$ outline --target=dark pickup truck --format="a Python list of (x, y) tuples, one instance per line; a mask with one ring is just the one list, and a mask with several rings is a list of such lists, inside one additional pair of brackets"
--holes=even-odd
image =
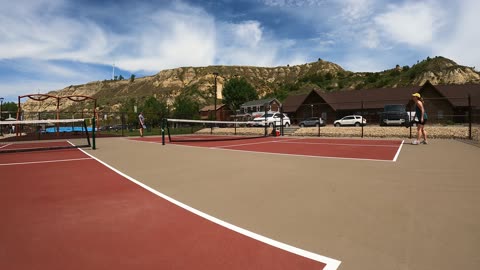
[(405, 105), (392, 104), (390, 105), (386, 105), (384, 106), (384, 110), (380, 115), (380, 125), (383, 126), (395, 125), (400, 126), (408, 126), (410, 123), (410, 115), (406, 110), (406, 109)]

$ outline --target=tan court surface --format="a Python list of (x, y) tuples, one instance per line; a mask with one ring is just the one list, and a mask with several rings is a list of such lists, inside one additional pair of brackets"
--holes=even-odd
[(333, 159), (230, 151), (140, 142), (121, 138), (97, 140), (98, 150), (88, 152), (119, 170), (157, 190), (179, 201), (232, 224), (276, 240), (316, 253), (342, 261), (340, 270), (449, 270), (453, 269), (480, 270), (480, 148), (453, 140), (431, 140), (430, 144), (416, 146), (404, 144), (397, 162)]

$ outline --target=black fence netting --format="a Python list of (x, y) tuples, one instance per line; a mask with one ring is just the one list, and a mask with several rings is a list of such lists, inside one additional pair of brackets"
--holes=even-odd
[[(419, 117), (415, 112), (415, 105), (412, 100), (408, 99), (397, 100), (393, 99), (373, 100), (359, 100), (342, 102), (308, 99), (299, 105), (291, 105), (285, 104), (281, 109), (289, 119), (289, 125), (284, 125), (286, 135), (314, 136), (346, 136), (363, 137), (367, 136), (384, 137), (411, 137), (416, 134), (415, 124)], [(462, 97), (426, 97), (423, 102), (428, 118), (426, 128), (431, 129), (443, 129), (446, 133), (438, 137), (464, 138), (473, 139), (478, 138), (478, 130), (480, 126), (480, 106), (478, 98)], [(22, 112), (19, 117), (25, 120), (68, 119), (86, 119), (87, 125), (94, 126), (98, 136), (139, 136), (139, 113), (115, 111), (90, 111), (84, 110), (79, 112), (75, 111), (62, 111)], [(236, 115), (224, 113), (212, 114), (207, 118), (196, 112), (181, 115), (173, 111), (165, 114), (143, 111), (146, 127), (143, 135), (162, 135), (162, 120), (167, 118), (196, 120), (239, 121), (253, 121), (253, 119), (240, 118)], [(368, 134), (375, 127), (383, 128), (375, 134)], [(334, 131), (328, 130), (335, 127)]]

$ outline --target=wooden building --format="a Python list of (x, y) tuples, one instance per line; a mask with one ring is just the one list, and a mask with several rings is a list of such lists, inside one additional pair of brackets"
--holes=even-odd
[(213, 105), (209, 105), (204, 107), (199, 111), (200, 115), (200, 119), (205, 120), (211, 120), (226, 121), (230, 120), (230, 118), (233, 113), (225, 104), (217, 104), (216, 111), (215, 110), (215, 106)]
[[(463, 123), (468, 122), (469, 109), (472, 108), (472, 122), (480, 121), (478, 114), (480, 110), (480, 84), (450, 85), (433, 85), (427, 81), (423, 86), (419, 86), (396, 88), (384, 88), (341, 91), (326, 93), (319, 89), (315, 89), (306, 95), (288, 96), (283, 105), (283, 111), (289, 115), (293, 123), (297, 123), (303, 119), (314, 116), (321, 117), (330, 123), (344, 116), (352, 114), (362, 115), (366, 118), (368, 123), (378, 123), (380, 113), (382, 112), (385, 105), (394, 104), (400, 104), (405, 105), (408, 111), (415, 111), (411, 97), (412, 93), (419, 92), (426, 101), (425, 105), (430, 122), (437, 123)], [(470, 106), (468, 105), (470, 95)]]

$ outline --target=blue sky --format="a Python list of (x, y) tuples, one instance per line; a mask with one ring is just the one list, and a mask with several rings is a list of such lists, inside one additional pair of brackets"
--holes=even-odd
[(186, 66), (231, 65), (245, 65), (269, 67), (300, 64), (315, 61), (319, 58), (336, 63), (351, 71), (380, 71), (400, 65), (411, 65), (422, 59), (439, 55), (449, 58), (463, 65), (480, 67), (480, 29), (477, 14), (480, 9), (480, 0), (449, 1), (445, 0), (396, 0), (392, 1), (366, 0), (180, 0), (95, 1), (90, 0), (0, 0), (0, 97), (5, 97), (7, 101), (16, 101), (18, 95), (34, 93), (45, 93), (72, 85), (112, 78), (112, 64), (116, 65), (116, 73), (128, 78), (132, 73), (138, 77), (156, 74), (161, 70)]

